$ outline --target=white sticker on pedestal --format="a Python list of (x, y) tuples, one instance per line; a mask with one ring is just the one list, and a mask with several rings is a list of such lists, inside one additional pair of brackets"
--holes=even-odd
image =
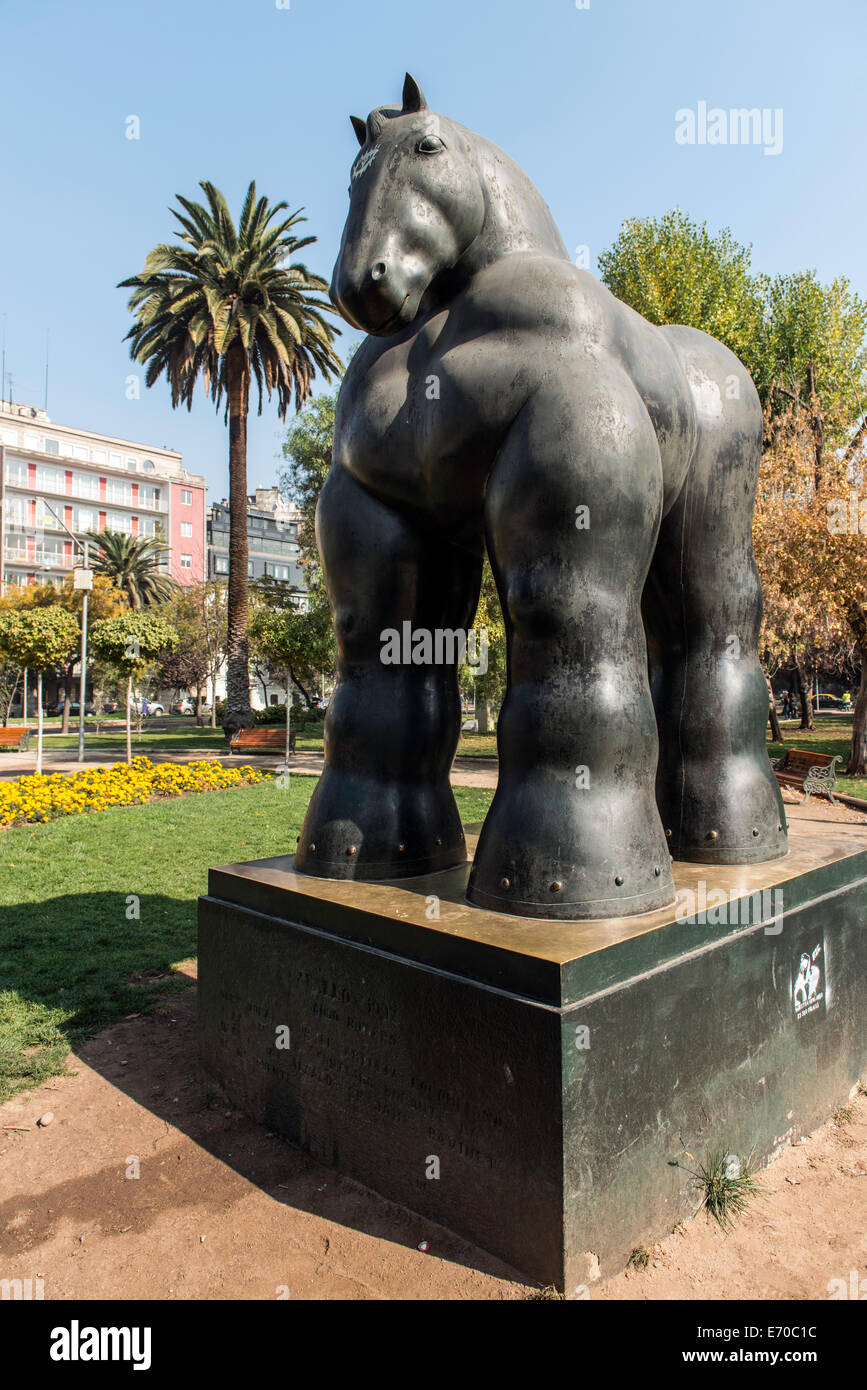
[(818, 1010), (824, 1001), (825, 995), (823, 976), (822, 943), (818, 943), (810, 952), (803, 952), (799, 960), (798, 971), (793, 984), (793, 1003), (796, 1019), (800, 1019)]

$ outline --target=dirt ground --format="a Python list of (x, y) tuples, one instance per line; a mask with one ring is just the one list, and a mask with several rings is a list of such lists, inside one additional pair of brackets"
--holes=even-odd
[[(0, 1106), (0, 1278), (43, 1279), (45, 1299), (355, 1299), (515, 1300), (539, 1296), (502, 1263), (431, 1223), (319, 1165), (231, 1108), (196, 1062), (194, 987), (145, 1016), (133, 1016), (99, 1034), (69, 1060), (75, 1074), (55, 1079)], [(826, 1125), (760, 1175), (763, 1194), (731, 1233), (724, 1235), (701, 1214), (651, 1250), (649, 1266), (590, 1286), (590, 1299), (827, 1299), (830, 1279), (867, 1278), (867, 1096), (852, 1099), (852, 1120), (841, 1127)]]

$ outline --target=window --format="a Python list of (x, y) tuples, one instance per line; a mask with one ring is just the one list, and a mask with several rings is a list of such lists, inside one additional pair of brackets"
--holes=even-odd
[(17, 430), (4, 429), (0, 429), (0, 441), (7, 445), (18, 446), (18, 434)]
[(248, 560), (248, 577), (251, 578), (255, 577), (255, 567), (253, 561)]
[(6, 481), (11, 484), (26, 485), (28, 473), (27, 464), (22, 460), (14, 460), (8, 457), (6, 465)]
[(94, 512), (90, 509), (80, 507), (78, 510), (78, 516), (77, 529), (80, 531), (90, 531), (95, 529), (95, 525)]
[(55, 492), (63, 491), (64, 477), (62, 472), (58, 469), (37, 465), (36, 474), (36, 485), (38, 489)]
[(89, 461), (90, 455), (90, 451), (86, 446), (78, 445), (73, 445), (72, 454), (75, 459), (83, 461)]
[(281, 581), (288, 581), (290, 577), (290, 570), (289, 566), (277, 564), (272, 562), (266, 562), (265, 567), (265, 573)]
[(181, 501), (182, 505), (192, 505), (192, 490), (181, 489)]
[(136, 458), (132, 456), (128, 456), (126, 459), (126, 464), (128, 471), (134, 472), (138, 472), (138, 464)]
[(105, 465), (107, 461), (107, 454), (105, 449), (94, 448), (93, 453), (93, 461), (99, 464)]
[(192, 566), (192, 556), (188, 554), (181, 554), (180, 559), (180, 565), (181, 569), (191, 570)]
[(96, 475), (77, 472), (73, 478), (73, 491), (79, 495), (89, 497), (98, 498), (99, 494), (99, 480)]
[(44, 452), (48, 454), (55, 455), (59, 455), (59, 441), (55, 439), (50, 439), (46, 437), (44, 441)]
[(143, 462), (142, 467), (144, 472), (151, 473), (155, 471), (155, 466), (152, 460), (146, 457)]
[(192, 538), (193, 532), (193, 528), (192, 523), (186, 522), (181, 522), (180, 528), (181, 536), (185, 538)]
[(108, 479), (106, 496), (108, 501), (129, 505), (132, 500), (132, 484), (118, 480)]
[(228, 557), (216, 556), (214, 565), (216, 574), (228, 574), (229, 570), (229, 562)]

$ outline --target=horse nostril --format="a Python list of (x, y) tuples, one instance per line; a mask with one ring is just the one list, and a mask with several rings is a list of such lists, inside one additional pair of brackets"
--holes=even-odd
[(379, 261), (372, 266), (371, 275), (374, 281), (377, 281), (385, 277), (387, 273), (387, 268), (385, 262)]

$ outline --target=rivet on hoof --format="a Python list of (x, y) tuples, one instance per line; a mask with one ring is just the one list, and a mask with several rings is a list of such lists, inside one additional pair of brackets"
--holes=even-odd
[(667, 838), (671, 838), (672, 836), (672, 831), (670, 828), (665, 830), (665, 833)]
[(616, 875), (614, 881), (616, 886), (622, 886), (624, 882), (624, 879), (622, 875)]
[(758, 837), (759, 835), (759, 829), (754, 827), (752, 831), (753, 838), (754, 837)]
[(718, 832), (715, 830), (710, 830), (707, 835), (707, 839), (714, 840), (718, 839)]
[(316, 846), (314, 842), (309, 845), (309, 849), (310, 853), (315, 853), (316, 851)]
[(437, 837), (435, 841), (435, 844), (437, 847), (441, 847), (443, 842), (441, 837)]
[(553, 881), (550, 886), (550, 891), (555, 892), (562, 891), (563, 887), (562, 882), (558, 881)]
[(347, 848), (346, 852), (348, 856), (352, 856), (356, 854), (357, 850), (356, 846), (351, 846)]
[(511, 880), (507, 877), (503, 877), (500, 882), (500, 886), (504, 889), (508, 889), (511, 885)]
[(406, 845), (402, 843), (397, 846), (398, 852), (402, 854), (406, 852)]
[(782, 823), (778, 823), (778, 831), (782, 831), (783, 828)]
[(654, 876), (659, 877), (661, 874), (661, 868), (658, 866), (654, 866)]

